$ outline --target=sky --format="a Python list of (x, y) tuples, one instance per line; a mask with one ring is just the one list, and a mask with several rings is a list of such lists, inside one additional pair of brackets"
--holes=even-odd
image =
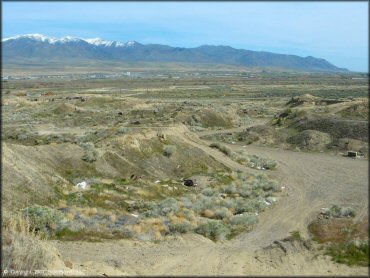
[(127, 41), (134, 40), (143, 44), (154, 43), (182, 47), (195, 47), (206, 44), (211, 45), (226, 45), (236, 48), (296, 55), (323, 58), (337, 66), (346, 68), (353, 71), (368, 72), (368, 12), (369, 4), (365, 1), (357, 2), (216, 2), (101, 2), (2, 2), (2, 38), (18, 35), (36, 33), (58, 38), (69, 35), (84, 38), (101, 38), (107, 40)]

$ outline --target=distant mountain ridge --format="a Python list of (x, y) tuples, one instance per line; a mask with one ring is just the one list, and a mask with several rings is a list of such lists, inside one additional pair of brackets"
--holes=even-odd
[(156, 62), (160, 63), (175, 62), (181, 62), (199, 64), (220, 64), (233, 65), (247, 67), (272, 67), (308, 71), (322, 71), (339, 72), (348, 71), (347, 69), (339, 68), (324, 59), (312, 57), (313, 56), (303, 57), (293, 55), (279, 54), (268, 52), (237, 49), (227, 46), (218, 46), (204, 45), (193, 48), (173, 47), (165, 45), (155, 44), (142, 44), (135, 41), (122, 42), (114, 41), (107, 41), (99, 38), (89, 39), (85, 39), (68, 36), (59, 39), (46, 36), (39, 34), (28, 34), (3, 39), (2, 44), (3, 62), (7, 64), (24, 59), (27, 60), (42, 61), (60, 59), (66, 60), (71, 59), (75, 61), (82, 60), (100, 60), (107, 61), (112, 60), (126, 62)]

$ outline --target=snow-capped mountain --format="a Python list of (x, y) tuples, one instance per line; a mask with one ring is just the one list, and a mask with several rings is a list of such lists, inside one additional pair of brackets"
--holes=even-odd
[(106, 41), (99, 38), (85, 39), (76, 37), (68, 36), (63, 37), (59, 39), (58, 38), (50, 37), (40, 34), (28, 34), (24, 35), (20, 35), (3, 39), (2, 42), (5, 42), (14, 40), (27, 39), (36, 41), (41, 42), (45, 42), (51, 44), (58, 44), (71, 43), (86, 42), (93, 45), (97, 46), (116, 47), (125, 47), (134, 46), (136, 42), (134, 41), (129, 41), (125, 43), (116, 41)]
[(41, 62), (46, 63), (50, 61), (67, 63), (72, 60), (75, 65), (76, 62), (90, 60), (94, 61), (137, 62), (169, 63), (206, 64), (223, 64), (240, 66), (245, 67), (270, 67), (310, 71), (347, 71), (333, 65), (326, 60), (310, 56), (306, 57), (301, 57), (294, 55), (277, 54), (269, 52), (252, 51), (241, 49), (237, 49), (227, 46), (215, 46), (205, 45), (194, 48), (173, 47), (164, 45), (154, 44), (143, 45), (135, 41), (122, 42), (116, 41), (109, 41), (98, 38), (94, 38), (86, 39), (68, 36), (60, 38), (54, 38), (39, 34), (29, 34), (2, 39), (3, 63), (8, 64), (15, 63), (20, 64)]

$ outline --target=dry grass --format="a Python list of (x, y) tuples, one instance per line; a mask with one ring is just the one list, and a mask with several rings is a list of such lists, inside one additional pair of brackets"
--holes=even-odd
[(28, 222), (19, 216), (17, 217), (12, 217), (7, 219), (3, 219), (3, 227), (2, 242), (3, 240), (2, 260), (1, 265), (3, 270), (16, 270), (31, 271), (39, 269), (47, 269), (50, 264), (57, 260), (59, 260), (57, 250), (49, 243), (43, 240), (32, 231)]
[(331, 256), (333, 261), (349, 265), (369, 266), (369, 237), (368, 222), (356, 222), (352, 219), (336, 218), (329, 219), (321, 219), (310, 224), (308, 228), (311, 233), (314, 237), (313, 239), (320, 243), (325, 244), (326, 248), (326, 254)]
[(313, 235), (315, 240), (321, 243), (333, 242), (340, 243), (350, 239), (357, 238), (364, 239), (368, 237), (368, 223), (362, 222), (355, 222), (351, 219), (337, 218), (331, 219), (322, 219), (318, 221), (314, 222), (309, 225), (309, 230)]

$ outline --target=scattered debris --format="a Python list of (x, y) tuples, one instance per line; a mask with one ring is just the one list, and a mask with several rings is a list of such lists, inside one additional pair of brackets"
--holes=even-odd
[(76, 188), (77, 186), (80, 190), (81, 189), (85, 190), (87, 186), (87, 182), (86, 181), (82, 181), (82, 182), (76, 184)]

